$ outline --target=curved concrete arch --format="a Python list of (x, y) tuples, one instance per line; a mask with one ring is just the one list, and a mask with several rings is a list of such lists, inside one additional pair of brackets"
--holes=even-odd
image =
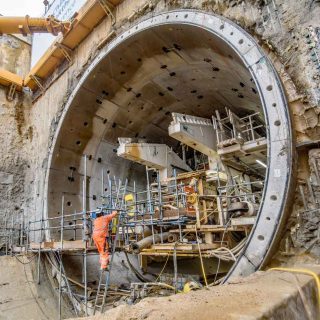
[[(82, 86), (101, 61), (106, 58), (111, 51), (131, 37), (151, 28), (164, 25), (187, 25), (204, 29), (223, 40), (241, 59), (245, 66), (249, 71), (258, 89), (266, 120), (269, 144), (268, 149), (268, 166), (262, 203), (258, 214), (257, 221), (251, 233), (246, 246), (242, 254), (230, 271), (227, 278), (233, 276), (250, 274), (259, 268), (268, 258), (275, 243), (275, 237), (285, 216), (285, 211), (288, 201), (288, 195), (292, 182), (293, 165), (292, 160), (293, 147), (290, 117), (283, 88), (278, 76), (269, 60), (251, 36), (234, 23), (222, 17), (202, 12), (190, 10), (178, 10), (159, 14), (138, 23), (106, 45), (83, 74), (77, 86), (70, 96), (64, 110), (57, 129), (53, 144), (53, 147), (61, 134), (60, 130), (71, 105)], [(49, 154), (49, 164), (51, 164), (54, 152)], [(47, 172), (47, 191), (50, 180)]]

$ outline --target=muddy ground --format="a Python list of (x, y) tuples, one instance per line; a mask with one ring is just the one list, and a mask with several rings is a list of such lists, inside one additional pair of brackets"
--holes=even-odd
[[(313, 281), (310, 276), (302, 275), (295, 275), (291, 273), (276, 271), (269, 271), (265, 272), (259, 272), (247, 278), (237, 279), (229, 284), (196, 291), (186, 294), (178, 294), (170, 297), (154, 298), (147, 298), (134, 306), (123, 305), (108, 311), (103, 315), (86, 318), (88, 320), (102, 320), (106, 319), (119, 320), (138, 320), (142, 319), (157, 320), (181, 320), (193, 320), (212, 319), (219, 320), (286, 319), (313, 320), (317, 319), (317, 310), (316, 293)], [(319, 265), (315, 270), (320, 271)]]

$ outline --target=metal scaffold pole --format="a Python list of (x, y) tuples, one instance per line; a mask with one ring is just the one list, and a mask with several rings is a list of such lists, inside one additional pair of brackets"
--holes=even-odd
[[(37, 272), (37, 280), (38, 286), (40, 283), (40, 273), (41, 255), (41, 245), (43, 238), (43, 227), (44, 229), (43, 221), (44, 223), (43, 209), (41, 214), (40, 229), (40, 235), (39, 244), (38, 255)], [(43, 205), (42, 208), (44, 207)]]
[(63, 319), (62, 318), (62, 260), (63, 242), (63, 235), (64, 217), (64, 193), (62, 196), (61, 211), (60, 230), (60, 256), (59, 275), (59, 320)]
[(8, 223), (7, 217), (8, 219), (7, 214), (6, 212), (5, 219), (5, 253), (7, 257), (8, 253), (8, 231), (7, 229), (8, 225), (7, 221)]
[(153, 241), (153, 244), (155, 244), (154, 228), (153, 219), (153, 212), (151, 202), (151, 194), (150, 187), (149, 174), (149, 170), (147, 166), (146, 167), (147, 188), (147, 199), (149, 215), (150, 215), (151, 225)]
[(87, 284), (87, 246), (88, 242), (87, 235), (88, 233), (87, 216), (86, 196), (87, 192), (87, 157), (85, 154), (84, 159), (84, 170), (83, 191), (83, 241), (85, 241), (85, 246), (83, 260), (83, 280), (84, 284), (85, 310), (85, 315), (88, 316), (88, 294), (87, 289), (88, 291)]

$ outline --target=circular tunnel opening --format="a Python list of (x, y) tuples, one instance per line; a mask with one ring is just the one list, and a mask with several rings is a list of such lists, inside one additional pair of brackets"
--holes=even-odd
[[(50, 169), (48, 173), (48, 217), (58, 216), (61, 211), (61, 196), (64, 195), (64, 214), (96, 209), (109, 202), (108, 197), (116, 185), (127, 181), (126, 225), (122, 227), (122, 248), (132, 248), (126, 254), (118, 253), (114, 265), (116, 275), (112, 277), (112, 282), (120, 285), (136, 281), (136, 270), (150, 280), (156, 279), (161, 271), (163, 278), (172, 276), (177, 268), (182, 282), (192, 279), (203, 283), (226, 280), (232, 275), (246, 275), (258, 269), (270, 255), (285, 208), (290, 179), (291, 128), (285, 99), (280, 82), (271, 64), (252, 38), (243, 30), (229, 21), (216, 16), (194, 11), (175, 11), (141, 22), (118, 37), (104, 49), (84, 73), (77, 87), (70, 97), (59, 124), (50, 158)], [(83, 274), (83, 261), (79, 256), (65, 254), (66, 271), (80, 280)], [(74, 220), (62, 234), (65, 241), (83, 240), (83, 231), (76, 228), (79, 221)], [(95, 282), (99, 265), (97, 256), (92, 255), (88, 260), (88, 279)], [(149, 237), (151, 241), (147, 247), (137, 248), (137, 243)], [(138, 192), (145, 193), (145, 201), (133, 202)], [(59, 228), (51, 230), (50, 237), (60, 239)], [(51, 227), (58, 224), (51, 220)]]

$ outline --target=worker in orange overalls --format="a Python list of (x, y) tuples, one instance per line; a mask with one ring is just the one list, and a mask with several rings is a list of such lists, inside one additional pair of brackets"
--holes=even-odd
[(92, 237), (100, 255), (100, 258), (101, 270), (106, 270), (109, 262), (109, 248), (107, 239), (108, 235), (108, 228), (111, 221), (117, 214), (119, 212), (115, 211), (114, 210), (111, 214), (107, 215), (103, 215), (103, 212), (97, 213), (97, 216), (95, 220), (94, 219), (93, 235)]

